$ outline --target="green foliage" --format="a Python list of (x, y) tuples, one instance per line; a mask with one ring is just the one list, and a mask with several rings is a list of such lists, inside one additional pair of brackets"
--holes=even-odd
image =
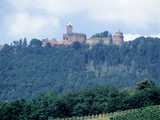
[(70, 46), (41, 47), (42, 42), (34, 38), (29, 45), (26, 45), (25, 39), (20, 41), (16, 42), (12, 45), (5, 45), (3, 49), (0, 52), (0, 93), (0, 99), (5, 100), (30, 99), (42, 93), (49, 91), (54, 91), (58, 93), (63, 94), (70, 91), (76, 91), (87, 88), (92, 88), (97, 85), (101, 86), (110, 85), (114, 87), (120, 88), (133, 86), (137, 81), (142, 80), (151, 80), (159, 84), (160, 76), (159, 72), (160, 70), (160, 40), (156, 38), (142, 38), (137, 39), (134, 41), (126, 43), (120, 47), (112, 45), (107, 45), (98, 44), (91, 48), (84, 44), (76, 43)]
[[(42, 42), (34, 38), (28, 46), (26, 40), (26, 39), (14, 42), (12, 45), (5, 45), (0, 52), (0, 99), (8, 101), (12, 100), (12, 102), (0, 102), (0, 115), (2, 120), (45, 120), (51, 117), (55, 118), (60, 117), (82, 116), (86, 115), (97, 114), (105, 112), (112, 112), (116, 111), (142, 107), (153, 105), (160, 104), (160, 88), (156, 86), (160, 79), (160, 40), (156, 38), (145, 38), (141, 37), (132, 42), (128, 42), (120, 47), (111, 45), (106, 46), (101, 44), (98, 44), (91, 49), (85, 44), (76, 43), (70, 46), (41, 47)], [(133, 86), (137, 82), (136, 89), (120, 90), (116, 88), (121, 88)], [(114, 86), (112, 87), (94, 87), (97, 86)], [(27, 100), (17, 100), (23, 98)], [(138, 81), (141, 80), (147, 80), (148, 81)], [(84, 92), (80, 90), (84, 88)], [(49, 92), (51, 91), (55, 91), (55, 93)]]
[[(149, 106), (151, 107), (146, 107), (142, 108), (129, 110), (125, 111), (117, 112), (106, 114), (91, 115), (89, 116), (75, 117), (69, 118), (65, 118), (65, 120), (159, 120), (160, 118), (160, 106)], [(57, 119), (60, 120), (64, 120), (62, 119)], [(51, 120), (53, 120), (52, 118)]]
[(160, 106), (150, 106), (152, 107), (147, 107), (133, 110), (125, 111), (127, 112), (122, 112), (118, 114), (118, 113), (113, 114), (111, 118), (110, 116), (110, 120), (159, 120), (160, 118)]
[(42, 46), (42, 42), (40, 40), (36, 39), (32, 39), (30, 43), (30, 46), (33, 47), (41, 47)]
[(120, 111), (130, 109), (143, 107), (153, 105), (160, 104), (160, 88), (158, 87), (147, 89), (142, 90), (138, 90), (134, 89), (135, 91), (134, 95), (130, 96), (129, 97), (129, 92), (128, 90), (122, 91), (115, 89), (117, 88), (105, 87), (97, 87), (93, 89), (87, 89), (82, 91), (69, 93), (61, 96), (51, 92), (47, 92), (47, 93), (39, 96), (32, 100), (24, 101), (26, 100), (20, 100), (9, 102), (1, 102), (0, 105), (0, 112), (1, 120), (46, 120), (49, 118), (63, 118), (75, 116), (84, 116), (96, 114), (107, 113), (118, 111)]
[[(65, 108), (65, 111), (64, 109), (60, 111), (66, 112), (60, 117), (69, 116), (82, 116), (86, 115), (97, 114), (105, 112), (113, 112), (119, 110), (123, 110), (137, 108), (152, 105), (160, 104), (159, 100), (160, 100), (160, 91), (159, 87), (153, 87), (149, 89), (139, 90), (133, 89), (134, 93), (134, 94), (130, 96), (130, 94), (128, 90), (122, 91), (122, 92), (114, 88), (108, 87), (97, 87), (97, 88), (76, 93), (72, 93), (65, 96), (61, 98), (58, 102), (61, 103), (60, 108)], [(58, 113), (63, 113), (61, 112), (60, 112)]]
[(107, 31), (105, 31), (101, 33), (98, 33), (92, 36), (93, 37), (109, 37), (109, 32)]
[(140, 90), (146, 89), (149, 88), (155, 87), (155, 85), (152, 81), (146, 80), (142, 80), (144, 81), (139, 81), (137, 84), (137, 89)]

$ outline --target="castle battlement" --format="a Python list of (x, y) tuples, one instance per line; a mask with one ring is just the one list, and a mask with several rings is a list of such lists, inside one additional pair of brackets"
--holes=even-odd
[[(51, 40), (45, 39), (41, 42), (43, 42), (43, 46), (47, 46), (45, 45), (50, 44), (51, 46), (60, 45), (70, 45), (76, 42), (88, 44), (92, 46), (97, 44), (100, 43), (108, 45), (111, 44), (120, 45), (124, 43), (124, 39), (123, 34), (122, 32), (116, 32), (113, 36), (112, 38), (112, 34), (108, 34), (107, 36), (93, 36), (88, 39), (87, 40), (87, 35), (83, 33), (77, 33), (73, 32), (73, 28), (72, 24), (67, 24), (66, 29), (66, 33), (63, 34), (63, 40), (59, 40), (53, 39)], [(106, 34), (105, 32), (104, 34)]]

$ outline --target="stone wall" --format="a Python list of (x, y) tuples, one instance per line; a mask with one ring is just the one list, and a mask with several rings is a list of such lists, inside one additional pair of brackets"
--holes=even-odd
[(71, 43), (77, 42), (84, 43), (85, 42), (87, 38), (85, 34), (77, 33), (73, 33), (71, 34), (65, 34), (64, 33), (63, 38), (64, 41), (73, 42)]
[(113, 44), (118, 45), (122, 45), (124, 42), (124, 38), (123, 33), (119, 32), (116, 32), (113, 36)]
[(87, 39), (86, 43), (90, 45), (95, 45), (99, 43), (101, 43), (107, 45), (112, 44), (112, 38), (110, 37), (92, 37), (88, 39)]

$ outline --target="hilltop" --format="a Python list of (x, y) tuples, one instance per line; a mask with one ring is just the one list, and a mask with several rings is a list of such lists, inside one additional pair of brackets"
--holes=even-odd
[(31, 98), (48, 91), (53, 91), (57, 92), (61, 94), (71, 91), (78, 91), (85, 88), (91, 88), (98, 85), (101, 86), (109, 85), (120, 88), (129, 87), (134, 85), (137, 81), (146, 79), (151, 80), (158, 84), (160, 83), (160, 39), (156, 38), (146, 38), (142, 37), (130, 42), (125, 42), (123, 45), (119, 46), (111, 44), (109, 45), (105, 45), (100, 43), (95, 45), (91, 48), (86, 44), (76, 42), (68, 46), (62, 45), (52, 47), (49, 45), (42, 47), (42, 41), (35, 39), (33, 39), (28, 45), (25, 40), (24, 42), (20, 41), (15, 42), (11, 45), (5, 45), (0, 52), (0, 82), (1, 80), (0, 89), (0, 100), (13, 100), (23, 98)]

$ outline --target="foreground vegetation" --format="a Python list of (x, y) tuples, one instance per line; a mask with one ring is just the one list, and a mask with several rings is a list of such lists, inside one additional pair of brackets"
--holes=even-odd
[[(145, 107), (137, 109), (133, 109), (125, 111), (117, 112), (106, 114), (92, 115), (88, 116), (76, 117), (69, 118), (65, 118), (65, 120), (160, 120), (160, 107), (158, 104), (157, 106), (153, 106)], [(58, 118), (57, 118), (56, 120), (63, 120)], [(49, 119), (52, 120), (52, 118)]]
[(139, 80), (149, 79), (157, 83), (160, 83), (160, 39), (156, 38), (146, 38), (142, 37), (130, 42), (126, 42), (121, 46), (109, 45), (97, 44), (91, 48), (85, 44), (76, 43), (70, 46), (58, 46), (52, 47), (48, 44), (46, 47), (42, 47), (42, 42), (34, 38), (28, 45), (26, 39), (18, 41), (14, 41), (12, 45), (5, 45), (3, 49), (0, 52), (0, 100), (9, 100), (26, 99), (30, 99), (42, 93), (46, 93), (48, 91), (54, 91), (61, 94), (72, 91), (77, 91), (81, 89), (93, 88), (97, 85), (103, 86), (110, 85), (119, 88), (119, 87), (123, 88), (132, 86)]
[(109, 87), (97, 87), (93, 89), (87, 89), (82, 91), (69, 93), (64, 95), (57, 95), (52, 93), (48, 93), (40, 96), (32, 100), (20, 100), (9, 102), (1, 102), (0, 105), (0, 112), (1, 120), (46, 120), (50, 118), (66, 118), (74, 116), (84, 116), (100, 114), (105, 113), (109, 113), (131, 109), (144, 107), (153, 105), (157, 105), (160, 104), (160, 87), (156, 86), (152, 81), (141, 81), (133, 88), (123, 90), (119, 90), (115, 88)]
[(108, 117), (110, 117), (110, 120), (160, 120), (160, 106), (150, 106), (152, 107), (147, 107), (133, 110), (125, 111), (126, 112), (114, 113), (112, 116), (112, 114)]

